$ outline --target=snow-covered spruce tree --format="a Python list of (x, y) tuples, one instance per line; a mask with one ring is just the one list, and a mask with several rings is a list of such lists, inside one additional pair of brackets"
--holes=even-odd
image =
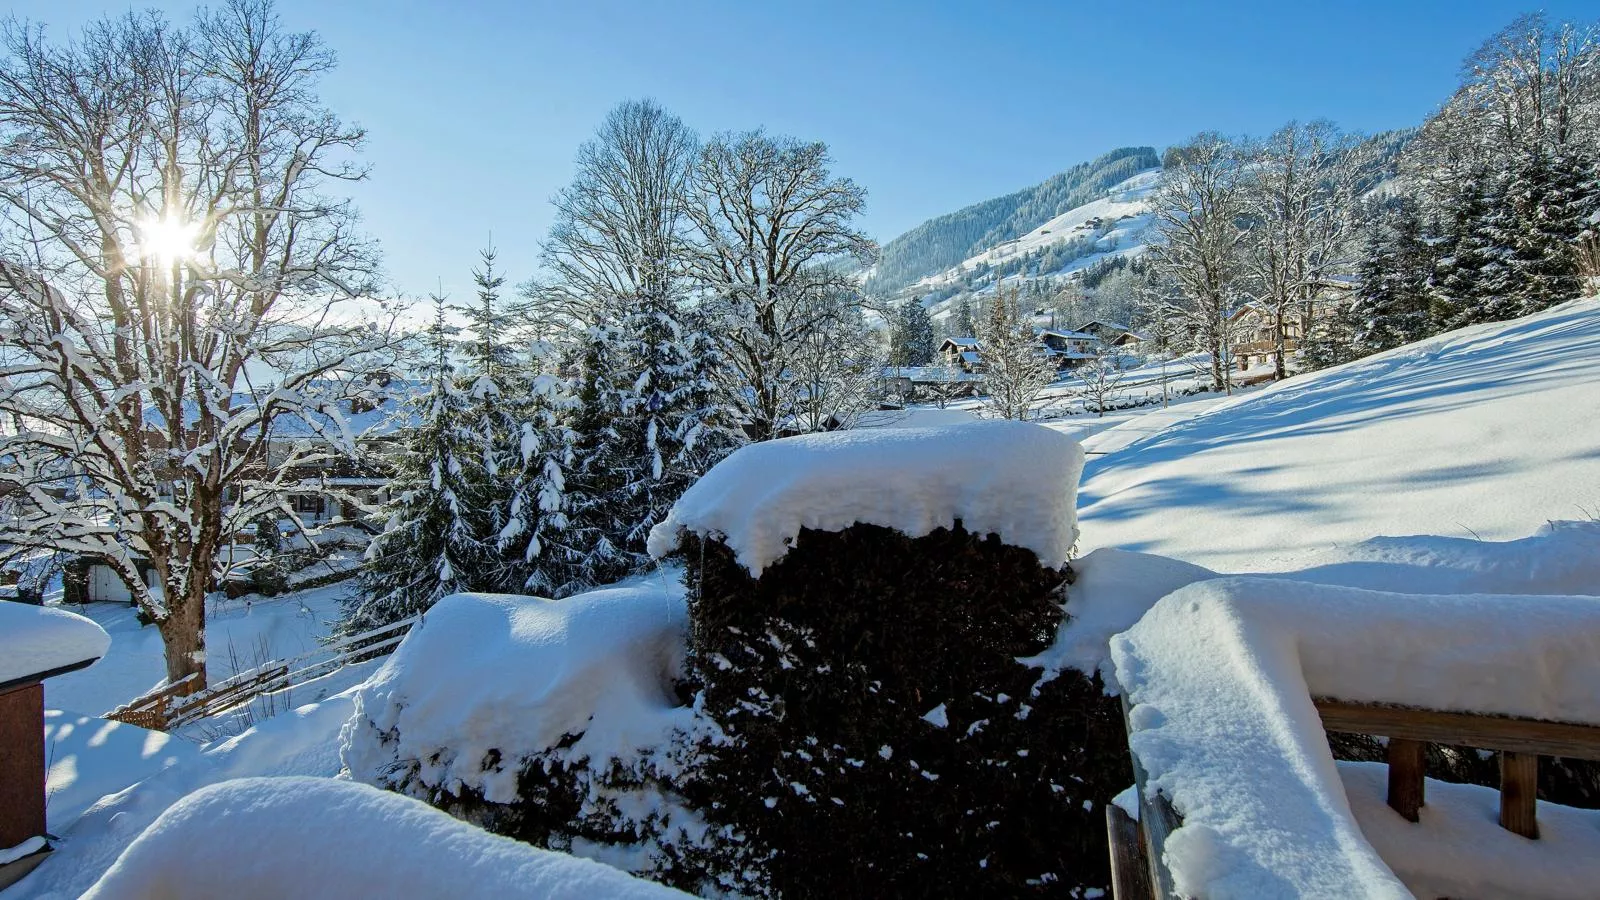
[(384, 508), (385, 529), (369, 543), (357, 590), (347, 602), (343, 629), (355, 634), (423, 612), (443, 596), (458, 591), (496, 589), (484, 577), (498, 569), (494, 543), (486, 538), (484, 520), (479, 511), (485, 489), (480, 438), (470, 427), (472, 416), (468, 396), (458, 383), (450, 355), (451, 343), (444, 298), (435, 294), (435, 320), (428, 333), (431, 355), (425, 370), (429, 391), (409, 400), (402, 414), (411, 418), (402, 431), (390, 487), (392, 499)]
[[(91, 23), (73, 42), (51, 43), (42, 28), (19, 23), (4, 30), (0, 55), (0, 342), (8, 351), (0, 377), (0, 413), (11, 428), (0, 439), (0, 483), (13, 506), (0, 529), (0, 555), (62, 550), (109, 566), (162, 635), (168, 680), (205, 687), (205, 596), (213, 589), (224, 549), (251, 522), (283, 511), (305, 468), (354, 453), (340, 404), (367, 386), (346, 374), (379, 368), (389, 343), (385, 324), (355, 321), (356, 311), (335, 306), (370, 290), (377, 262), (341, 186), (364, 176), (352, 158), (365, 137), (316, 100), (318, 82), (335, 62), (316, 34), (285, 31), (268, 0), (226, 0), (183, 26), (154, 15), (122, 16)], [(328, 424), (270, 468), (263, 465), (274, 424), (284, 416)]]
[(962, 292), (957, 299), (952, 313), (947, 320), (949, 329), (948, 337), (973, 337), (975, 333), (975, 323), (971, 298), (969, 294)]
[(978, 338), (983, 369), (983, 402), (986, 409), (997, 418), (1026, 420), (1037, 397), (1054, 378), (1055, 372), (1027, 316), (1022, 309), (1017, 288), (1000, 286), (996, 290), (978, 330)]
[(1509, 265), (1512, 217), (1505, 203), (1506, 175), (1478, 169), (1459, 188), (1448, 210), (1449, 216), (1432, 280), (1436, 299), (1434, 310), (1440, 331), (1480, 322), (1499, 321), (1514, 317), (1521, 303), (1513, 294)]
[(892, 366), (926, 366), (931, 364), (936, 350), (935, 330), (933, 321), (923, 304), (921, 298), (915, 297), (904, 302), (897, 310), (892, 329), (888, 363)]
[[(556, 220), (544, 248), (546, 262), (557, 277), (537, 297), (540, 304), (566, 310), (572, 341), (568, 461), (565, 482), (567, 530), (561, 542), (566, 571), (556, 576), (552, 567), (544, 579), (559, 594), (615, 580), (643, 565), (646, 532), (702, 470), (730, 447), (734, 436), (711, 399), (719, 358), (689, 297), (688, 181), (696, 149), (695, 136), (676, 118), (650, 102), (627, 102), (612, 111), (593, 138), (579, 149), (577, 177), (556, 198)], [(560, 568), (562, 564), (547, 556), (545, 565)]]
[(1582, 293), (1583, 283), (1579, 267), (1578, 242), (1589, 217), (1600, 210), (1594, 194), (1595, 167), (1592, 158), (1576, 151), (1556, 156), (1539, 150), (1521, 157), (1506, 188), (1505, 199), (1510, 208), (1512, 222), (1509, 263), (1512, 289), (1518, 300), (1517, 315), (1526, 315), (1575, 298)]
[(1372, 219), (1359, 265), (1358, 286), (1350, 308), (1350, 316), (1354, 325), (1353, 341), (1357, 353), (1374, 353), (1421, 339), (1433, 333), (1434, 325), (1429, 279), (1434, 267), (1434, 254), (1426, 238), (1417, 203), (1409, 198), (1399, 198)]
[(576, 433), (568, 422), (577, 405), (566, 382), (551, 370), (555, 353), (543, 344), (533, 346), (528, 365), (510, 379), (511, 392), (520, 396), (513, 468), (506, 489), (506, 520), (496, 540), (501, 557), (520, 562), (511, 567), (520, 573), (521, 583), (508, 585), (507, 591), (552, 595), (568, 582), (569, 562), (577, 553), (570, 530), (567, 478), (575, 460)]

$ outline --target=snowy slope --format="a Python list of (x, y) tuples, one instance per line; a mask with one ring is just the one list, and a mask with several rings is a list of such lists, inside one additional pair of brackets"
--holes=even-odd
[(1106, 196), (1062, 213), (1027, 234), (974, 255), (948, 270), (922, 278), (913, 286), (912, 291), (936, 289), (954, 283), (963, 274), (984, 263), (994, 265), (1010, 258), (1104, 231), (1099, 241), (1108, 247), (1115, 241), (1115, 249), (1074, 260), (1057, 272), (1040, 274), (1064, 275), (1111, 256), (1142, 253), (1151, 223), (1148, 204), (1150, 196), (1160, 182), (1160, 169), (1152, 169), (1140, 173), (1112, 187)]
[(1520, 320), (1463, 329), (1337, 368), (1298, 377), (1228, 403), (1112, 453), (1091, 459), (1080, 491), (1081, 551), (1115, 547), (1167, 555), (1223, 572), (1282, 571), (1347, 561), (1351, 544), (1382, 535), (1424, 535), (1491, 540), (1525, 537), (1553, 519), (1586, 520), (1600, 513), (1600, 298), (1589, 298)]

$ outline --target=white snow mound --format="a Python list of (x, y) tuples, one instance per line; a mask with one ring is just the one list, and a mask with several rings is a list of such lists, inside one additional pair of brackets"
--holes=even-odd
[(1579, 596), (1445, 595), (1394, 594), (1262, 578), (1228, 578), (1195, 583), (1161, 599), (1136, 625), (1110, 642), (1117, 676), (1130, 704), (1130, 745), (1150, 775), (1150, 788), (1165, 792), (1184, 821), (1167, 845), (1166, 860), (1180, 893), (1216, 900), (1304, 896), (1403, 897), (1411, 895), (1367, 839), (1351, 810), (1312, 700), (1314, 696), (1600, 725), (1600, 598)]
[(1077, 441), (1045, 427), (1014, 421), (984, 421), (941, 427), (881, 428), (799, 436), (745, 446), (724, 460), (691, 487), (650, 534), (648, 549), (657, 559), (677, 549), (683, 532), (720, 537), (755, 576), (785, 555), (803, 530), (839, 531), (859, 523), (883, 526), (916, 538), (959, 522), (974, 534), (995, 534), (1005, 543), (1033, 551), (1045, 567), (1058, 568), (1066, 563), (1077, 539), (1076, 488), (1083, 466), (1084, 454)]
[(0, 600), (0, 684), (101, 658), (110, 645), (109, 635), (96, 623), (82, 616), (60, 609)]
[(85, 896), (85, 900), (181, 900), (222, 897), (244, 900), (380, 897), (435, 898), (490, 897), (586, 900), (590, 898), (671, 898), (684, 894), (601, 865), (493, 835), (412, 799), (348, 781), (305, 777), (240, 779), (203, 788), (168, 808), (128, 849)]
[[(566, 735), (582, 736), (562, 750), (569, 762), (637, 759), (641, 751), (664, 746), (673, 729), (689, 724), (692, 712), (678, 703), (671, 689), (682, 668), (688, 612), (679, 586), (654, 585), (593, 591), (556, 601), (514, 595), (458, 594), (440, 599), (375, 675), (355, 693), (355, 712), (341, 735), (343, 761), (355, 779), (376, 783), (399, 769), (414, 766), (422, 783), (459, 795), (465, 787), (479, 791), (492, 803), (517, 801), (517, 778), (523, 759), (555, 748)], [(486, 773), (482, 767), (491, 750), (499, 751), (500, 763)]]

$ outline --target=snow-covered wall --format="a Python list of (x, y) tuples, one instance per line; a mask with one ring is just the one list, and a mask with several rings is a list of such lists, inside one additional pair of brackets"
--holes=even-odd
[(950, 426), (859, 430), (801, 436), (749, 445), (729, 456), (691, 487), (650, 535), (649, 551), (659, 559), (677, 549), (683, 532), (720, 537), (754, 576), (784, 556), (804, 529), (834, 532), (862, 523), (891, 528), (916, 538), (957, 522), (976, 535), (995, 534), (1005, 543), (1033, 551), (1045, 567), (1059, 568), (1067, 562), (1077, 539), (1076, 490), (1085, 457), (1076, 440), (1042, 426), (1012, 421), (984, 421)]

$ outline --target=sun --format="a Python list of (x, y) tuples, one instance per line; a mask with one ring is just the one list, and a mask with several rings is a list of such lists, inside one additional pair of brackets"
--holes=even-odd
[(195, 241), (199, 232), (198, 225), (175, 217), (148, 218), (138, 225), (139, 244), (142, 255), (154, 258), (167, 265), (189, 259), (196, 254)]

